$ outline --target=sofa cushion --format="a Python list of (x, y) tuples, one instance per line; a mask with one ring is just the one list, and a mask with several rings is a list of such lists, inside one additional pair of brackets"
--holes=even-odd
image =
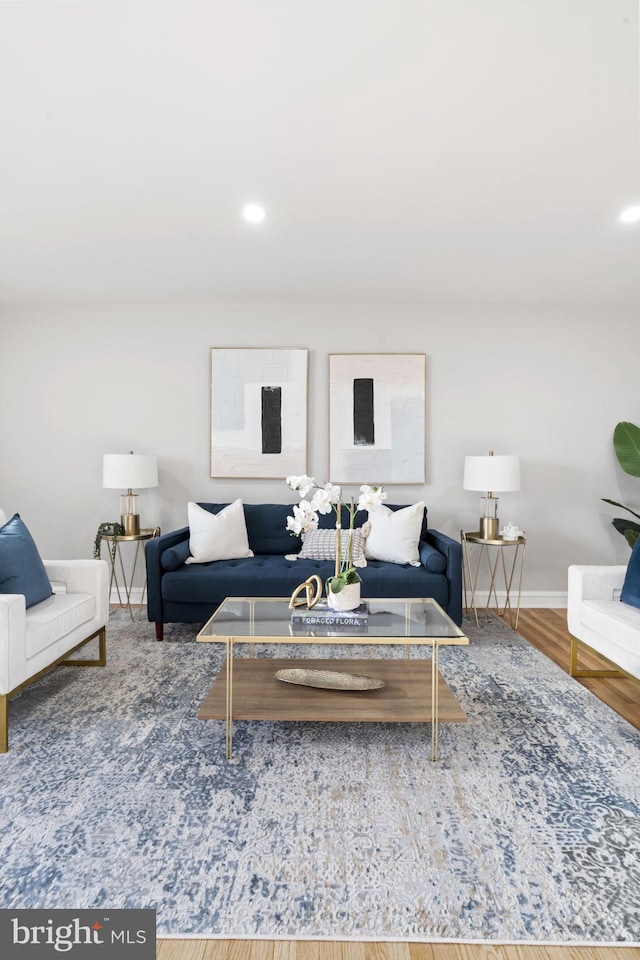
[[(640, 677), (640, 609), (623, 603), (617, 600), (584, 600), (580, 607), (580, 620), (583, 626), (594, 632), (586, 643), (594, 649), (635, 676)], [(602, 637), (602, 643), (598, 642), (597, 637)]]
[[(287, 516), (292, 513), (292, 505), (282, 504), (249, 504), (243, 503), (249, 546), (255, 555), (283, 555), (297, 552), (301, 547), (302, 542), (300, 538), (291, 535), (286, 529)], [(224, 503), (198, 503), (200, 507), (213, 514), (217, 514), (229, 505)]]
[(31, 658), (82, 624), (92, 619), (96, 614), (96, 598), (92, 595), (80, 593), (58, 594), (42, 601), (28, 610), (26, 617), (26, 655)]
[(420, 564), (420, 559), (418, 546), (424, 517), (425, 505), (422, 501), (394, 512), (382, 504), (369, 512), (370, 531), (367, 540), (365, 550), (367, 558), (398, 564)]
[(299, 537), (292, 536), (286, 528), (287, 516), (292, 514), (292, 506), (284, 504), (257, 504), (249, 505), (245, 504), (245, 513), (250, 546), (256, 555), (281, 555), (298, 552), (302, 542)]
[(640, 609), (640, 537), (636, 542), (632, 551), (621, 592), (620, 600), (624, 603)]
[[(294, 589), (311, 575), (318, 575), (323, 582), (334, 573), (333, 561), (301, 560), (288, 560), (284, 557), (271, 555), (199, 565), (183, 566), (174, 572), (166, 573), (162, 579), (162, 594), (164, 602), (180, 604), (204, 604), (213, 607), (227, 597), (290, 597)], [(364, 597), (432, 597), (445, 608), (449, 602), (449, 584), (445, 575), (429, 573), (423, 566), (395, 565), (370, 560), (367, 566), (359, 571), (362, 581), (361, 592)]]
[(188, 514), (190, 535), (189, 548), (191, 556), (186, 559), (186, 564), (202, 563), (250, 557), (254, 555), (249, 546), (245, 518), (242, 501), (238, 499), (215, 515), (204, 509), (194, 502), (188, 503)]
[(27, 609), (51, 596), (52, 588), (33, 538), (17, 512), (13, 517), (0, 528), (0, 593), (9, 594), (24, 594)]

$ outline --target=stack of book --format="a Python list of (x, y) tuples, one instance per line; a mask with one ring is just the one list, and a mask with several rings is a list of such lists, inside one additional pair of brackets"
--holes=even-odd
[(360, 629), (365, 630), (368, 624), (368, 605), (364, 601), (356, 609), (349, 611), (336, 611), (329, 607), (326, 600), (321, 600), (313, 608), (299, 607), (293, 610), (291, 616), (292, 626), (313, 629), (317, 628), (335, 630), (346, 627), (349, 631)]

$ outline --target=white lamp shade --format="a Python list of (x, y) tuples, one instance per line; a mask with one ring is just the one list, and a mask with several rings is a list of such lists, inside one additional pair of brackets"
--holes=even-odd
[(158, 480), (157, 457), (149, 455), (121, 454), (105, 454), (103, 462), (103, 487), (117, 489), (137, 489), (154, 487), (158, 486)]
[(520, 490), (520, 464), (519, 457), (514, 455), (469, 456), (465, 457), (463, 488), (469, 490), (477, 491), (500, 492)]

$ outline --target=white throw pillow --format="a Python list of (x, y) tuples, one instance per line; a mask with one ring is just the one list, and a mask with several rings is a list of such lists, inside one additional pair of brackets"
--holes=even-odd
[(394, 512), (383, 504), (369, 511), (370, 532), (365, 542), (365, 554), (368, 559), (401, 564), (409, 563), (417, 567), (420, 563), (419, 550), (419, 540), (424, 515), (425, 503), (422, 501)]
[(214, 515), (194, 502), (188, 502), (188, 520), (190, 532), (189, 548), (192, 555), (184, 562), (189, 563), (204, 563), (213, 561), (254, 557), (253, 553), (249, 548), (248, 538), (242, 500), (238, 499)]

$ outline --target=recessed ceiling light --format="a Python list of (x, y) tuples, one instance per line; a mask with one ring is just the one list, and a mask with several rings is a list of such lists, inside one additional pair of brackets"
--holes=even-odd
[(635, 205), (627, 208), (622, 211), (619, 218), (623, 223), (632, 223), (640, 221), (640, 205)]
[(255, 204), (249, 204), (244, 206), (243, 211), (243, 217), (249, 222), (255, 224), (263, 222), (266, 215), (266, 211), (261, 205)]

